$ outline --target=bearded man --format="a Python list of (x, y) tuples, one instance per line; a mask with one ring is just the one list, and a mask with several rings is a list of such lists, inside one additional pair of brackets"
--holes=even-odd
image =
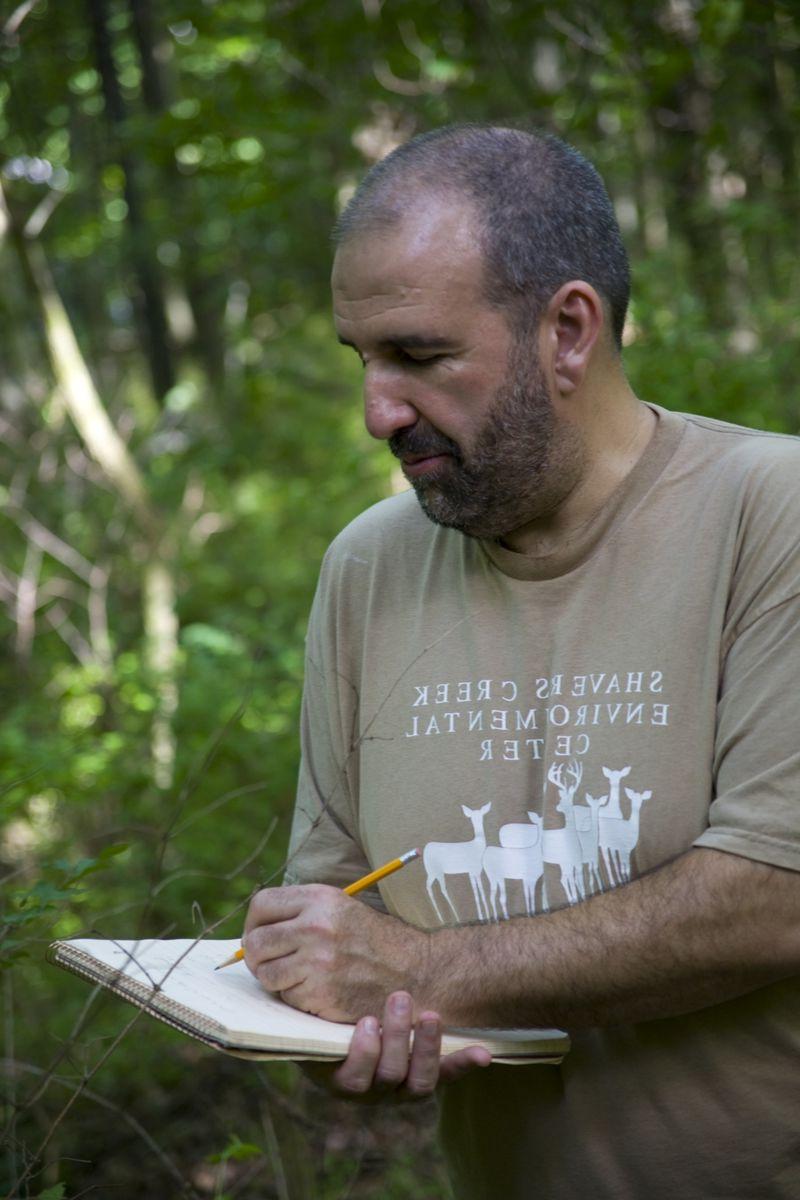
[[(336, 331), (363, 361), (366, 427), (396, 455), (413, 490), (376, 505), (344, 530), (326, 555), (309, 628), (301, 774), (286, 886), (257, 894), (246, 922), (246, 961), (263, 985), (304, 1010), (358, 1023), (348, 1058), (330, 1074), (332, 1087), (351, 1095), (441, 1095), (443, 1138), (457, 1198), (640, 1200), (800, 1197), (800, 922), (800, 762), (795, 678), (800, 664), (799, 442), (665, 409), (630, 391), (620, 352), (629, 288), (628, 265), (610, 201), (593, 166), (555, 137), (466, 125), (417, 137), (371, 171), (339, 222), (333, 280)], [(478, 1047), (440, 1060), (441, 1023), (456, 1026), (559, 1026), (570, 1030), (573, 1046), (561, 1066), (494, 1066)], [(374, 908), (343, 895), (339, 889), (410, 846), (438, 843), (436, 872), (425, 859), (386, 879)], [(536, 851), (521, 871), (507, 829), (527, 823)]]

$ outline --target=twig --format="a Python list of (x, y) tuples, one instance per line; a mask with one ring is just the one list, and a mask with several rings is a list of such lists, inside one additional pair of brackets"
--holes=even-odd
[(26, 221), (22, 231), (24, 238), (35, 239), (41, 233), (50, 217), (67, 193), (56, 189), (51, 188)]
[[(174, 881), (180, 878), (197, 877), (216, 880), (222, 882), (230, 882), (250, 866), (260, 854), (273, 834), (278, 818), (273, 818), (259, 841), (246, 857), (228, 872), (221, 873), (189, 868), (182, 869), (174, 872), (152, 888), (152, 895), (157, 896)], [(204, 932), (211, 932), (241, 909), (250, 900), (248, 899), (239, 904), (214, 923), (206, 927)]]
[[(47, 1082), (55, 1082), (75, 1092), (117, 1115), (142, 1139), (161, 1162), (165, 1169), (178, 1183), (182, 1189), (182, 1195), (189, 1197), (197, 1197), (198, 1193), (186, 1179), (172, 1160), (136, 1118), (106, 1097), (85, 1086), (82, 1082), (77, 1083), (60, 1075), (50, 1074)], [(47, 1074), (45, 1070), (32, 1064), (20, 1062), (12, 1058), (3, 1060), (3, 1068), (14, 1073), (22, 1072), (40, 1076)]]
[(27, 547), (22, 572), (18, 581), (16, 600), (16, 650), (19, 657), (25, 660), (29, 656), (34, 639), (35, 627), (35, 614), (37, 606), (37, 591), (43, 556), (42, 548), (29, 540)]
[[(284, 870), (312, 834), (327, 813), (336, 824), (342, 825), (331, 806), (332, 798), (340, 790), (345, 790), (347, 765), (365, 741), (369, 740), (369, 731), (373, 726), (401, 682), (422, 658), (444, 640), (452, 635), (468, 618), (462, 617), (419, 651), (414, 658), (410, 660), (394, 681), (382, 700), (360, 734), (356, 735), (356, 717), (358, 712), (359, 698), (355, 685), (341, 673), (337, 671), (337, 676), (352, 689), (356, 697), (353, 722), (352, 739), (344, 764), (337, 764), (338, 781), (334, 793), (322, 799), (320, 811), (310, 824), (304, 842), (297, 846), (293, 854), (287, 857), (283, 865)], [(307, 666), (314, 668), (324, 680), (324, 671), (308, 655)]]
[(373, 65), (373, 72), (378, 82), (387, 90), (399, 95), (408, 96), (414, 96), (438, 94), (445, 90), (446, 82), (432, 79), (412, 81), (403, 79), (394, 74), (386, 61), (375, 61)]
[(48, 529), (32, 515), (17, 505), (6, 504), (1, 510), (18, 526), (28, 539), (76, 574), (86, 582), (90, 584), (93, 568), (92, 564), (77, 551)]
[(258, 781), (230, 791), (210, 803), (202, 809), (188, 817), (178, 826), (173, 831), (176, 836), (180, 835), (191, 825), (215, 811), (220, 807), (231, 800), (258, 791), (266, 786), (266, 781)]
[[(260, 854), (268, 842), (274, 831), (278, 818), (273, 818), (264, 834), (256, 845), (245, 858), (229, 871), (223, 873), (191, 868), (177, 870), (153, 887), (152, 892), (154, 896), (158, 895), (177, 879), (190, 877), (211, 879), (222, 882), (229, 882), (242, 873)], [(248, 901), (244, 901), (212, 925), (207, 926), (205, 932), (211, 932), (221, 923), (237, 912)]]
[(90, 665), (95, 661), (91, 646), (72, 622), (61, 604), (57, 603), (45, 612), (45, 618), (62, 639), (82, 665)]
[(2, 28), (2, 34), (3, 38), (8, 44), (12, 45), (16, 44), (19, 30), (22, 23), (34, 7), (36, 0), (23, 0), (11, 14), (6, 21)]
[(110, 668), (112, 660), (112, 647), (107, 612), (107, 587), (109, 575), (108, 569), (95, 565), (91, 571), (89, 581), (89, 593), (87, 607), (91, 647), (96, 661), (106, 670)]
[(567, 20), (554, 10), (546, 10), (545, 19), (554, 29), (563, 34), (571, 41), (580, 48), (597, 55), (607, 55), (611, 49), (609, 41), (603, 34), (596, 31), (592, 34), (586, 33)]

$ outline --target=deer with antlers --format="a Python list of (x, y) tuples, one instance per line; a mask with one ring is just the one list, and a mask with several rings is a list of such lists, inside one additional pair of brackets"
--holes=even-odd
[(545, 867), (552, 865), (558, 867), (560, 874), (560, 882), (570, 904), (584, 898), (583, 855), (580, 839), (575, 823), (574, 798), (583, 776), (583, 765), (573, 759), (566, 770), (566, 780), (564, 763), (553, 763), (548, 771), (547, 780), (557, 788), (559, 795), (557, 808), (564, 816), (565, 822), (562, 827), (543, 830), (542, 856)]

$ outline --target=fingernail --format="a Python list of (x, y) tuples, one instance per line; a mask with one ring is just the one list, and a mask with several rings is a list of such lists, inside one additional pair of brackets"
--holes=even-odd
[(420, 1023), (421, 1032), (427, 1035), (435, 1035), (438, 1031), (438, 1022), (434, 1019), (423, 1019)]
[(364, 1018), (362, 1026), (364, 1032), (371, 1036), (377, 1035), (379, 1031), (379, 1024), (377, 1018), (373, 1016)]
[(391, 1010), (395, 1015), (404, 1016), (410, 1012), (411, 1006), (411, 1001), (409, 996), (405, 994), (399, 994), (392, 997), (391, 1002)]

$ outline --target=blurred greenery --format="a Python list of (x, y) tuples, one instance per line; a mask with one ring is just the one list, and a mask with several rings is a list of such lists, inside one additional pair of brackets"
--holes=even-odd
[(219, 921), (219, 935), (235, 936), (251, 888), (280, 874), (296, 767), (303, 631), (320, 558), (337, 529), (392, 487), (386, 452), (371, 446), (360, 424), (358, 364), (334, 342), (328, 314), (329, 226), (366, 166), (413, 133), (452, 120), (494, 120), (551, 129), (582, 148), (606, 176), (634, 262), (634, 301), (625, 337), (627, 372), (643, 399), (771, 429), (799, 432), (795, 384), (799, 309), (797, 6), (757, 0), (611, 0), (598, 7), (505, 0), (209, 0), (185, 7), (172, 0), (32, 0), (0, 7), (0, 317), (4, 330), (0, 375), (0, 686), (5, 704), (0, 746), (4, 1070), (2, 1194), (11, 1197), (136, 1196), (445, 1197), (429, 1106), (371, 1117), (308, 1092), (291, 1068), (255, 1067), (214, 1055), (147, 1021), (125, 1031), (130, 1015), (43, 963), (45, 945), (55, 936), (189, 933)]

